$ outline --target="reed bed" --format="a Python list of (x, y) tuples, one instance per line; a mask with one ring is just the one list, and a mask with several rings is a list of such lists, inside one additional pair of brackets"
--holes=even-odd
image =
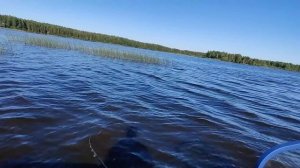
[(4, 47), (3, 49), (0, 45), (0, 53), (1, 55), (4, 54)]
[(33, 37), (29, 36), (17, 37), (13, 36), (9, 39), (15, 41), (24, 42), (26, 46), (27, 45), (44, 47), (58, 49), (72, 50), (91, 55), (100, 56), (114, 59), (118, 59), (136, 62), (142, 63), (153, 64), (167, 64), (166, 60), (151, 56), (142, 54), (124, 51), (111, 49), (99, 48), (88, 47), (82, 44), (78, 43), (74, 43), (67, 41), (60, 40), (48, 37)]
[(4, 46), (1, 44), (0, 45), (0, 55), (3, 55), (4, 54), (6, 50)]

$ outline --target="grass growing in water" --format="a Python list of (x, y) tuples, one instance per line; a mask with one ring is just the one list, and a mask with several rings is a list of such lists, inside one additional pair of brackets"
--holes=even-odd
[(6, 51), (4, 47), (0, 44), (0, 55), (4, 54), (5, 52)]
[(166, 60), (142, 54), (117, 50), (100, 48), (94, 48), (85, 46), (78, 43), (71, 43), (68, 41), (66, 41), (54, 39), (47, 37), (34, 37), (26, 36), (20, 37), (12, 36), (9, 40), (23, 42), (26, 44), (24, 45), (38, 46), (57, 49), (62, 49), (78, 51), (83, 53), (92, 55), (105, 57), (114, 59), (118, 59), (136, 62), (142, 63), (153, 64), (167, 64)]

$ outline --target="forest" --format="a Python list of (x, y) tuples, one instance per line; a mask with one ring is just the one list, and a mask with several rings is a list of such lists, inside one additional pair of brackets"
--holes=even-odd
[(257, 66), (263, 66), (267, 67), (278, 68), (286, 70), (295, 71), (300, 71), (300, 65), (296, 65), (291, 63), (287, 63), (275, 61), (271, 61), (265, 60), (256, 59), (245, 56), (243, 56), (239, 54), (232, 54), (224, 52), (216, 51), (208, 51), (205, 55), (206, 58), (218, 59), (219, 60), (231, 62), (235, 63), (252, 65)]
[(15, 29), (21, 30), (34, 33), (54, 35), (79, 39), (91, 41), (109, 43), (122, 45), (131, 47), (140, 48), (173, 53), (201, 57), (206, 58), (217, 59), (222, 61), (226, 61), (235, 63), (252, 65), (257, 66), (262, 66), (274, 68), (278, 68), (286, 70), (295, 71), (300, 71), (300, 65), (295, 65), (295, 64), (273, 61), (255, 59), (245, 56), (238, 54), (234, 54), (223, 52), (217, 51), (199, 52), (184, 50), (175, 49), (156, 44), (145, 43), (120, 37), (108, 35), (77, 30), (56, 25), (45, 23), (38, 22), (5, 15), (0, 15), (0, 27)]

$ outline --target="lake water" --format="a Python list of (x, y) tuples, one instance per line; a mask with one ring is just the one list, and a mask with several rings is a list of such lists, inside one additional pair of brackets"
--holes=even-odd
[[(137, 127), (139, 135), (137, 139), (147, 147), (156, 167), (201, 167), (205, 168), (214, 167), (254, 167), (260, 155), (266, 150), (278, 144), (300, 139), (300, 73), (243, 65), (160, 52), (124, 47), (116, 45), (87, 42), (81, 42), (88, 45), (132, 51), (151, 55), (167, 59), (173, 63), (166, 65), (155, 65), (122, 61), (87, 55), (78, 52), (30, 46), (26, 46), (20, 43), (14, 43), (6, 44), (10, 51), (0, 57), (0, 167), (8, 162), (18, 162), (97, 164), (97, 160), (93, 156), (89, 146), (89, 137), (99, 157), (104, 158), (108, 150), (123, 134), (128, 126)], [(26, 34), (19, 31), (0, 29), (0, 39), (4, 42), (7, 34)]]

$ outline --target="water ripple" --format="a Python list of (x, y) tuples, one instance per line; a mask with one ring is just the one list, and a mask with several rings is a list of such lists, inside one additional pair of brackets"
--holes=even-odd
[[(100, 131), (106, 131), (105, 136), (96, 137), (95, 145), (103, 157), (110, 146), (122, 136), (127, 126), (134, 125), (139, 128), (140, 135), (138, 139), (148, 147), (157, 167), (253, 167), (256, 161), (263, 151), (279, 143), (300, 139), (300, 117), (299, 112), (300, 106), (300, 77), (298, 73), (240, 65), (211, 60), (163, 53), (117, 46), (125, 50), (132, 50), (165, 57), (174, 61), (172, 65), (164, 67), (118, 61), (82, 54), (72, 51), (59, 50), (13, 44), (14, 55), (4, 55), (0, 57), (0, 136), (3, 141), (0, 142), (0, 163), (7, 160), (48, 162), (55, 161), (89, 163), (96, 163), (90, 152), (88, 141), (89, 137)], [(107, 46), (107, 44), (85, 42), (89, 45)]]

